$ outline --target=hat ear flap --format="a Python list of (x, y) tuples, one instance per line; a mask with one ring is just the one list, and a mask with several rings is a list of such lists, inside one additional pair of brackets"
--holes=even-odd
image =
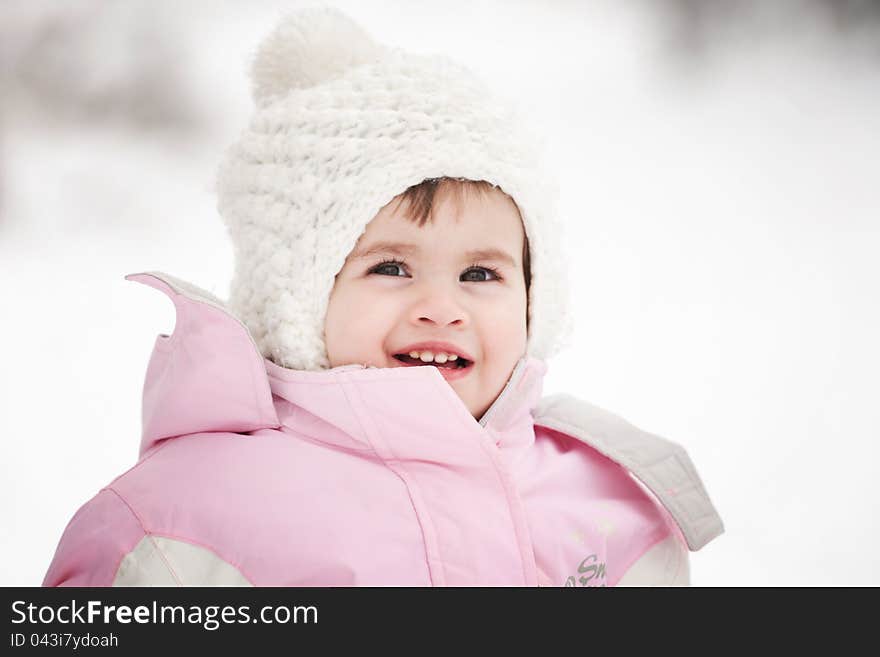
[(308, 88), (339, 76), (349, 69), (376, 59), (384, 48), (375, 43), (361, 26), (336, 9), (321, 7), (301, 10), (281, 21), (277, 28), (260, 44), (251, 66), (252, 93), (255, 103), (260, 107), (265, 107), (294, 89)]

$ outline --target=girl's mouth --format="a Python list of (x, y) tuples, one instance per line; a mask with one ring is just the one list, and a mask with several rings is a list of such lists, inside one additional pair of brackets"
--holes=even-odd
[(427, 366), (431, 366), (435, 367), (447, 381), (456, 380), (462, 378), (471, 372), (474, 364), (473, 362), (460, 357), (453, 361), (439, 362), (425, 362), (420, 359), (411, 357), (407, 354), (395, 354), (393, 357), (407, 367)]

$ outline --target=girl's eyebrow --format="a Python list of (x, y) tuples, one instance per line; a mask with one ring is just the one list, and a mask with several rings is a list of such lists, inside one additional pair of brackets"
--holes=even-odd
[(387, 242), (379, 242), (368, 247), (362, 247), (351, 253), (350, 258), (357, 259), (365, 258), (379, 254), (387, 254), (404, 256), (408, 256), (420, 250), (417, 245), (413, 244), (385, 241)]
[(479, 261), (489, 260), (501, 262), (515, 269), (517, 264), (513, 257), (503, 250), (495, 248), (481, 249), (468, 251), (465, 255), (468, 260)]
[[(415, 244), (395, 242), (379, 242), (364, 248), (357, 249), (350, 255), (351, 259), (361, 259), (380, 254), (387, 254), (407, 257), (419, 252), (420, 248)], [(502, 249), (494, 248), (469, 250), (463, 255), (466, 259), (475, 261), (486, 260), (492, 260), (501, 262), (513, 268), (517, 268), (517, 263), (513, 257)]]

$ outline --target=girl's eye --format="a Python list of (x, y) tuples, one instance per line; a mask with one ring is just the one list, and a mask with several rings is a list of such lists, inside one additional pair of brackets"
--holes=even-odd
[[(485, 267), (477, 265), (473, 265), (461, 274), (460, 280), (466, 282), (488, 282), (502, 279), (498, 271), (490, 267)], [(405, 269), (406, 262), (395, 260), (387, 260), (376, 265), (369, 270), (369, 274), (376, 274), (384, 276), (401, 277), (409, 277)]]
[[(461, 275), (461, 280), (468, 282), (488, 282), (494, 280), (502, 280), (496, 269), (488, 267), (476, 266), (472, 266)], [(483, 277), (485, 273), (488, 277)]]
[(374, 273), (382, 275), (393, 276), (397, 277), (406, 276), (406, 274), (403, 268), (405, 263), (399, 261), (395, 261), (387, 261), (380, 263), (371, 269), (369, 273)]

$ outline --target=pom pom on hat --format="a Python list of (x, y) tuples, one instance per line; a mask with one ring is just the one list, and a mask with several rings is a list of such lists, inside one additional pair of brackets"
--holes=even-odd
[(285, 18), (261, 44), (252, 63), (251, 73), (253, 98), (259, 107), (264, 107), (295, 89), (305, 89), (340, 76), (350, 69), (374, 60), (384, 51), (358, 24), (335, 8), (308, 8)]

